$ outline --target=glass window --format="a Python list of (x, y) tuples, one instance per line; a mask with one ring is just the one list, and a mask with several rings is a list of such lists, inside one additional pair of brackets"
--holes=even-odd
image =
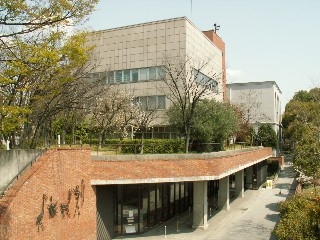
[(122, 81), (122, 70), (118, 70), (120, 71), (116, 71), (115, 74), (115, 78), (117, 83), (123, 82)]
[(146, 68), (141, 68), (140, 71), (140, 80), (143, 81), (148, 80), (148, 70), (150, 69)]
[(130, 70), (123, 70), (123, 81), (125, 82), (129, 82), (130, 80)]
[(107, 76), (106, 72), (101, 72), (100, 75), (101, 80), (103, 84), (107, 84)]
[(138, 184), (134, 184), (132, 185), (124, 185), (123, 188), (123, 202), (122, 215), (123, 233), (127, 234), (134, 233), (138, 233), (139, 229), (138, 227), (138, 223), (139, 219), (138, 220), (139, 202), (139, 186)]
[(156, 96), (148, 96), (148, 110), (155, 110), (156, 108)]
[(147, 109), (147, 97), (140, 97), (139, 99), (141, 106), (142, 109), (145, 110)]
[(107, 73), (108, 83), (114, 83), (114, 72), (112, 71)]
[(142, 203), (140, 207), (140, 221), (139, 232), (143, 232), (147, 226), (148, 224), (148, 214), (149, 196), (149, 189), (148, 185), (144, 184), (143, 183), (143, 187), (141, 189), (141, 195), (142, 199), (139, 201)]
[(166, 109), (165, 98), (165, 96), (158, 96), (157, 101), (158, 99), (157, 104), (157, 109)]
[(149, 70), (149, 79), (151, 80), (155, 80), (156, 78), (156, 67), (150, 67)]
[(156, 75), (157, 79), (161, 79), (165, 78), (165, 75), (166, 71), (164, 67), (162, 65), (161, 67), (157, 67), (157, 77)]
[(156, 184), (156, 219), (155, 224), (157, 224), (161, 222), (162, 220), (162, 202), (163, 198), (162, 193), (162, 184)]
[(137, 69), (132, 69), (131, 71), (132, 77), (131, 78), (133, 82), (137, 82), (139, 79), (139, 70)]
[(154, 184), (150, 184), (150, 188), (149, 186), (150, 192), (150, 200), (149, 213), (150, 217), (149, 222), (149, 226), (151, 227), (155, 226), (156, 210), (155, 212), (156, 208), (155, 210), (156, 204), (156, 191), (155, 186)]

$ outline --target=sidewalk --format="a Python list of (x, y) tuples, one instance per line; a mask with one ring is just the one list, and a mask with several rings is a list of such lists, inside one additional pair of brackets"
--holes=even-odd
[(271, 234), (276, 224), (279, 219), (279, 215), (277, 209), (277, 203), (286, 199), (287, 196), (294, 193), (296, 185), (295, 177), (296, 175), (290, 162), (287, 162), (280, 173), (277, 181), (272, 189), (261, 188), (257, 190), (247, 190), (244, 194), (244, 198), (235, 199), (230, 205), (230, 211), (211, 211), (211, 217), (208, 211), (209, 218), (208, 222), (209, 226), (207, 230), (191, 229), (192, 221), (192, 215), (186, 213), (171, 220), (144, 234), (137, 236), (126, 236), (115, 238), (119, 239), (151, 240), (166, 239), (184, 240), (186, 239), (195, 240), (245, 240), (249, 239), (258, 240), (276, 240), (277, 238)]

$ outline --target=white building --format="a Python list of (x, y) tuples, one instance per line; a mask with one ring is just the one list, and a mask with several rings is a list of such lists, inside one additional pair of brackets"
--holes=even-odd
[[(225, 98), (225, 56), (224, 43), (218, 35), (212, 30), (203, 32), (196, 27), (190, 20), (185, 17), (176, 18), (145, 23), (94, 32), (88, 37), (88, 43), (95, 46), (94, 54), (94, 58), (99, 61), (99, 65), (92, 74), (92, 78), (101, 78), (105, 84), (112, 84), (129, 91), (133, 91), (136, 97), (144, 104), (148, 106), (152, 106), (160, 112), (160, 116), (171, 104), (167, 96), (168, 92), (160, 91), (159, 84), (161, 84), (161, 70), (164, 65), (164, 60), (182, 61), (192, 60), (188, 62), (188, 69), (195, 70), (200, 70), (202, 75), (211, 77), (212, 73), (216, 74), (214, 79), (217, 85), (212, 91), (211, 98), (221, 101)], [(152, 129), (158, 133), (170, 131), (165, 127), (166, 123), (163, 113), (162, 117), (158, 117), (155, 128)], [(205, 67), (201, 67), (202, 63), (206, 63)]]
[(262, 123), (267, 123), (271, 124), (276, 132), (278, 132), (281, 121), (281, 95), (282, 93), (278, 86), (276, 82), (272, 81), (266, 81), (262, 82), (258, 82), (238, 83), (227, 84), (227, 98), (230, 102), (239, 106), (245, 111), (247, 115), (246, 117), (249, 123), (252, 124), (255, 129)]

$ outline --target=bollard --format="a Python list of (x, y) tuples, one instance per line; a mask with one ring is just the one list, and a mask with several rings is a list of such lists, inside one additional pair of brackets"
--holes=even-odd
[(165, 228), (165, 238), (167, 238), (166, 233), (166, 225)]
[(181, 231), (179, 229), (179, 219), (177, 222), (177, 232)]
[(190, 205), (188, 210), (189, 214), (190, 216), (191, 209)]
[(210, 206), (210, 212), (209, 210), (210, 214), (210, 218), (211, 217), (211, 213), (212, 209)]

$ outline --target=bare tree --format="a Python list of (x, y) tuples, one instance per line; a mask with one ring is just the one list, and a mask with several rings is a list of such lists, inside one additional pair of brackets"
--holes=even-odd
[(201, 99), (207, 98), (212, 99), (217, 92), (218, 83), (221, 82), (221, 78), (222, 72), (215, 72), (211, 65), (212, 58), (206, 61), (200, 62), (195, 62), (193, 58), (187, 57), (185, 59), (177, 57), (177, 58), (164, 58), (163, 68), (162, 81), (157, 88), (164, 93), (171, 102), (179, 111), (178, 116), (181, 116), (182, 127), (181, 132), (185, 139), (185, 152), (188, 152), (190, 136), (190, 132), (194, 116), (196, 106)]
[(261, 93), (251, 89), (246, 92), (246, 93), (241, 95), (238, 103), (234, 103), (242, 112), (243, 118), (244, 116), (244, 121), (248, 123), (251, 123), (255, 121), (261, 121), (267, 119), (268, 119), (268, 117), (265, 113), (261, 111), (261, 108), (262, 102), (258, 100)]
[(107, 132), (118, 135), (121, 141), (128, 135), (128, 128), (132, 126), (137, 126), (140, 110), (139, 105), (133, 102), (133, 93), (129, 91), (126, 91), (115, 86), (109, 86), (105, 93), (96, 98), (95, 106), (92, 109), (92, 120), (94, 125), (98, 126), (99, 130), (99, 144), (101, 147), (103, 137)]
[(155, 125), (155, 121), (159, 116), (159, 115), (157, 111), (157, 107), (155, 108), (153, 108), (153, 106), (148, 105), (144, 108), (140, 103), (139, 106), (139, 111), (137, 121), (137, 126), (141, 133), (141, 148), (140, 153), (143, 154), (144, 150), (145, 134), (149, 128)]

